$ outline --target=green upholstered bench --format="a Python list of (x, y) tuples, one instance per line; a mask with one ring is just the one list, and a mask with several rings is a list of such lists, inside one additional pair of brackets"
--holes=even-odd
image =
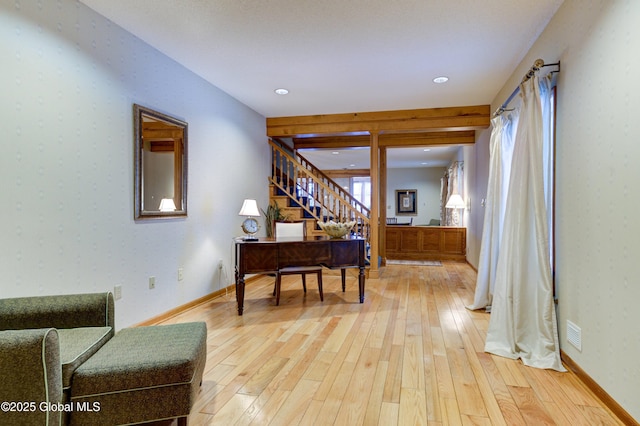
[[(0, 387), (0, 401), (30, 401), (56, 405), (68, 402), (73, 373), (114, 335), (114, 301), (111, 292), (98, 293), (40, 296), (0, 299)], [(44, 419), (41, 424), (56, 425), (65, 423), (66, 411), (62, 413), (49, 410), (41, 410), (39, 406), (35, 412), (13, 412), (17, 422), (7, 420), (0, 412), (0, 424), (39, 424), (34, 418)], [(55, 377), (41, 383), (43, 371), (47, 373), (56, 372)], [(40, 336), (43, 345), (34, 344), (33, 340), (36, 335)], [(55, 330), (43, 334), (42, 330)], [(62, 388), (62, 394), (57, 393), (58, 388)]]
[(177, 418), (180, 424), (186, 424), (187, 417), (199, 391), (206, 359), (206, 325), (203, 321), (160, 326), (126, 328), (120, 331), (92, 356), (75, 370), (72, 381), (71, 399), (74, 409), (70, 414), (70, 425), (110, 425), (140, 423)]
[(0, 410), (0, 424), (7, 425), (42, 425), (59, 426), (62, 421), (62, 413), (48, 410), (40, 410), (40, 404), (58, 404), (63, 400), (62, 379), (62, 371), (60, 359), (59, 341), (57, 331), (52, 328), (42, 328), (23, 330), (0, 330), (0, 402), (16, 404), (5, 408), (10, 410)]

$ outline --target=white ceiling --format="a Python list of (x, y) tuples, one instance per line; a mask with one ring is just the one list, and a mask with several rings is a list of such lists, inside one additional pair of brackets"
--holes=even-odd
[[(500, 89), (542, 31), (563, 0), (80, 0), (90, 7), (266, 117), (409, 109), (490, 104)], [(449, 76), (449, 82), (441, 85), (434, 84), (431, 79), (441, 75)], [(291, 91), (287, 96), (275, 95), (274, 88), (285, 87)]]
[[(490, 104), (563, 1), (557, 0), (208, 0), (80, 0), (85, 4), (266, 117), (429, 108)], [(368, 161), (368, 151), (355, 150), (338, 158), (319, 151), (317, 158), (307, 152), (310, 161), (327, 161), (337, 169)], [(421, 148), (389, 151), (389, 167), (420, 167), (417, 160), (426, 155)], [(446, 84), (434, 84), (431, 79), (444, 75), (450, 77)], [(276, 95), (273, 90), (282, 86), (291, 92), (286, 96)], [(453, 156), (451, 151), (439, 155)], [(431, 154), (441, 153), (436, 148)]]

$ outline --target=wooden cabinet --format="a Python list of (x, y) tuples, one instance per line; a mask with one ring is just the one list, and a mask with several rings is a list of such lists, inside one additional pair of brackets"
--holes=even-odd
[(466, 228), (426, 226), (386, 226), (386, 258), (397, 260), (466, 260)]

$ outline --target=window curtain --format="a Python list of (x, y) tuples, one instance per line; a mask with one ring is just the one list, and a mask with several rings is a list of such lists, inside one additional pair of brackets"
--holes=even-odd
[(506, 207), (507, 191), (509, 183), (513, 150), (513, 141), (518, 120), (519, 108), (514, 111), (508, 114), (502, 114), (492, 119), (492, 131), (490, 139), (490, 157), (489, 174), (485, 212), (474, 301), (474, 302), (466, 308), (473, 310), (486, 308), (490, 312), (495, 281), (495, 277)]
[[(542, 134), (543, 140), (543, 148), (542, 152), (544, 185), (544, 196), (547, 209), (548, 235), (549, 241), (552, 242), (554, 233), (553, 209), (554, 201), (554, 176), (555, 152), (553, 144), (553, 134), (555, 115), (555, 99), (554, 84), (552, 80), (552, 75), (548, 75), (541, 79), (539, 86), (541, 97), (541, 106), (543, 125), (543, 130)], [(554, 255), (552, 244), (549, 244), (549, 251), (550, 263), (553, 275)]]
[(445, 206), (448, 199), (449, 189), (449, 174), (448, 169), (441, 179), (441, 184), (440, 207), (440, 222), (443, 226), (447, 224), (447, 210)]
[(447, 226), (462, 226), (462, 220), (456, 224), (455, 222), (453, 210), (445, 207), (448, 200), (453, 193), (457, 193), (463, 195), (463, 190), (462, 186), (463, 180), (463, 162), (455, 161), (449, 167), (441, 180), (441, 224)]
[[(543, 156), (543, 110), (538, 76), (534, 76), (520, 86), (522, 106), (515, 138), (511, 172), (502, 233), (497, 263), (491, 313), (485, 345), (485, 352), (514, 359), (520, 358), (525, 365), (536, 367), (565, 371), (560, 359), (558, 335), (551, 274), (547, 208), (545, 200)], [(549, 92), (542, 90), (546, 98)]]

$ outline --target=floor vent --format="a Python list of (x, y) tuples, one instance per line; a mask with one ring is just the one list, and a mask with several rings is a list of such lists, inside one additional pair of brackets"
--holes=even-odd
[(577, 349), (581, 352), (581, 329), (575, 324), (568, 320), (567, 321), (567, 341), (571, 344)]

